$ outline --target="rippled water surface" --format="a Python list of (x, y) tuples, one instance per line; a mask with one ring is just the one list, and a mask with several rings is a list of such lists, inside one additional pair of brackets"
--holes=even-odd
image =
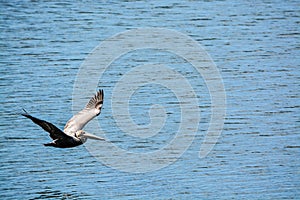
[[(113, 1), (85, 2), (71, 1), (58, 2), (52, 1), (0, 1), (1, 40), (0, 45), (0, 113), (0, 152), (0, 199), (207, 199), (297, 199), (300, 195), (300, 134), (299, 94), (300, 72), (299, 46), (300, 36), (299, 1), (229, 1)], [(89, 53), (102, 41), (122, 31), (145, 27), (152, 27), (173, 29), (191, 37), (205, 48), (216, 64), (222, 75), (227, 97), (227, 114), (222, 134), (214, 148), (207, 157), (200, 159), (198, 155), (201, 144), (208, 128), (211, 115), (210, 108), (210, 97), (204, 80), (189, 64), (177, 56), (170, 53), (147, 50), (132, 52), (119, 58), (113, 63), (99, 80), (98, 86), (105, 90), (105, 102), (103, 112), (98, 118), (107, 139), (121, 148), (134, 152), (150, 152), (161, 148), (171, 141), (180, 125), (180, 111), (175, 94), (160, 85), (150, 84), (136, 90), (130, 101), (130, 113), (134, 122), (139, 125), (150, 124), (149, 112), (154, 104), (161, 104), (166, 112), (166, 126), (162, 127), (158, 135), (146, 139), (129, 136), (118, 127), (112, 116), (111, 98), (114, 86), (132, 67), (152, 63), (160, 63), (167, 64), (187, 78), (196, 92), (201, 112), (201, 122), (192, 144), (177, 161), (159, 170), (146, 173), (127, 173), (107, 166), (91, 155), (84, 146), (68, 149), (45, 148), (42, 144), (50, 141), (48, 135), (30, 121), (19, 115), (24, 108), (33, 115), (52, 122), (61, 128), (72, 115), (72, 102), (73, 88), (79, 68)], [(95, 142), (88, 141), (86, 145), (95, 145)]]

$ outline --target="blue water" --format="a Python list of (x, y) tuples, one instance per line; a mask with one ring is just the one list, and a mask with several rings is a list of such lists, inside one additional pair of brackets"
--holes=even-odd
[[(300, 60), (299, 1), (260, 1), (226, 1), (112, 1), (92, 2), (18, 1), (0, 2), (1, 39), (0, 44), (0, 113), (0, 149), (1, 153), (0, 176), (0, 199), (7, 199), (264, 199), (297, 199), (300, 195), (300, 116), (299, 112)], [(136, 152), (145, 152), (160, 148), (174, 136), (172, 131), (178, 129), (178, 107), (167, 103), (176, 101), (176, 97), (166, 89), (154, 85), (139, 89), (130, 101), (133, 106), (130, 111), (134, 122), (142, 124), (149, 123), (147, 111), (156, 101), (151, 97), (155, 96), (160, 104), (165, 105), (170, 118), (166, 119), (169, 126), (162, 129), (166, 134), (160, 135), (152, 140), (145, 140), (139, 143), (138, 138), (132, 139), (118, 128), (111, 115), (110, 99), (115, 83), (130, 67), (161, 59), (169, 64), (178, 59), (172, 66), (189, 78), (199, 97), (199, 106), (201, 110), (201, 123), (192, 144), (177, 161), (161, 169), (146, 173), (127, 173), (107, 166), (91, 155), (84, 146), (70, 149), (45, 148), (42, 144), (50, 141), (48, 135), (30, 121), (19, 115), (24, 107), (33, 115), (51, 122), (62, 128), (67, 120), (72, 116), (72, 99), (74, 83), (80, 66), (90, 52), (102, 41), (120, 32), (145, 27), (152, 27), (172, 29), (187, 35), (200, 43), (211, 56), (221, 73), (227, 95), (226, 118), (222, 134), (214, 148), (207, 157), (200, 159), (198, 155), (200, 146), (209, 125), (210, 113), (210, 99), (204, 80), (192, 70), (187, 73), (190, 68), (188, 64), (180, 66), (181, 60), (167, 53), (161, 55), (145, 51), (140, 53), (141, 57), (136, 57), (134, 53), (115, 62), (99, 82), (99, 86), (105, 90), (105, 104), (101, 115), (97, 118), (106, 132), (105, 137), (120, 147)]]

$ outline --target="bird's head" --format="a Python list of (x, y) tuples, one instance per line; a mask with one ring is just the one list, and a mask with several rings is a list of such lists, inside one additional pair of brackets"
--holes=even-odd
[(86, 132), (82, 130), (80, 130), (76, 132), (75, 137), (76, 137), (82, 141), (82, 143), (86, 142), (87, 139), (90, 138), (88, 139), (101, 140), (105, 140), (105, 139), (92, 134)]

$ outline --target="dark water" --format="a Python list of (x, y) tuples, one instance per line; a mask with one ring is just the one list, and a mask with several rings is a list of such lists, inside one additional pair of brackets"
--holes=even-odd
[[(299, 1), (293, 1), (160, 1), (132, 1), (120, 2), (116, 1), (90, 2), (18, 1), (0, 2), (1, 19), (0, 66), (1, 101), (0, 140), (1, 161), (0, 168), (0, 199), (9, 199), (172, 199), (297, 199), (300, 195), (300, 135), (299, 88), (300, 84), (299, 59), (300, 34)], [(52, 122), (62, 128), (67, 120), (72, 116), (72, 96), (74, 82), (80, 66), (86, 57), (100, 42), (113, 35), (123, 31), (143, 27), (156, 27), (173, 29), (190, 36), (204, 46), (217, 65), (223, 78), (227, 97), (227, 114), (223, 132), (217, 144), (207, 157), (200, 159), (198, 155), (199, 148), (207, 129), (210, 117), (209, 96), (203, 80), (192, 72), (184, 74), (193, 82), (196, 78), (199, 82), (196, 92), (200, 97), (199, 104), (202, 119), (194, 141), (185, 153), (174, 163), (162, 169), (153, 172), (137, 174), (124, 172), (108, 167), (95, 158), (82, 146), (71, 149), (46, 148), (40, 145), (49, 141), (47, 134), (29, 121), (18, 115), (24, 107), (34, 115)], [(99, 84), (105, 91), (107, 104), (98, 120), (107, 132), (105, 136), (119, 146), (135, 151), (151, 151), (151, 147), (160, 148), (172, 137), (172, 126), (164, 130), (167, 134), (155, 139), (153, 143), (144, 143), (137, 145), (136, 141), (126, 141), (127, 136), (117, 128), (111, 115), (110, 98), (116, 79), (115, 72), (125, 73), (126, 67), (136, 65), (133, 52), (127, 59), (126, 56), (112, 66), (113, 73), (107, 73)], [(145, 93), (156, 94), (162, 104), (176, 100), (175, 95), (164, 96), (164, 89), (160, 87), (161, 93), (149, 86), (142, 91), (137, 91), (136, 98), (131, 103), (138, 106), (132, 108), (133, 120), (137, 123), (149, 123), (149, 119), (143, 115), (143, 105), (149, 110)], [(148, 52), (143, 52), (143, 63), (158, 57)], [(172, 115), (168, 123), (178, 129), (178, 115)], [(177, 113), (176, 107), (168, 106), (168, 112)], [(183, 68), (182, 73), (187, 72), (188, 65)], [(172, 59), (171, 55), (163, 55), (168, 59)], [(156, 103), (151, 99), (150, 104)]]

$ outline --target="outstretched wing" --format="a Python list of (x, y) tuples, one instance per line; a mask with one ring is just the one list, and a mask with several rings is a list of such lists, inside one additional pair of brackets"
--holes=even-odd
[(99, 90), (96, 95), (92, 98), (90, 100), (84, 109), (79, 112), (70, 119), (66, 124), (64, 128), (64, 131), (65, 133), (70, 135), (75, 132), (82, 129), (88, 122), (101, 113), (101, 109), (103, 104), (104, 94), (103, 90)]
[(30, 119), (36, 124), (43, 128), (43, 129), (49, 133), (50, 133), (50, 136), (53, 140), (63, 138), (61, 139), (65, 139), (71, 137), (67, 135), (62, 131), (54, 125), (53, 124), (43, 120), (41, 120), (32, 116), (27, 113), (23, 113), (22, 115)]

